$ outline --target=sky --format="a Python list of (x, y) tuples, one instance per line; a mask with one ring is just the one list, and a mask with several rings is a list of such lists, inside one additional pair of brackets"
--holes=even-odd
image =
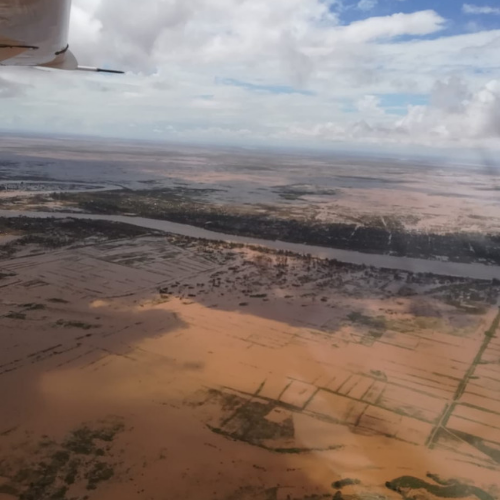
[(13, 131), (78, 134), (139, 139), (257, 145), (306, 146), (315, 148), (340, 147), (353, 150), (380, 147), (418, 151), (422, 146), (449, 150), (483, 148), (500, 149), (500, 0), (464, 4), (459, 0), (140, 0), (73, 0), (69, 45), (81, 64), (126, 70), (124, 76), (37, 70), (29, 68), (0, 67), (0, 129)]

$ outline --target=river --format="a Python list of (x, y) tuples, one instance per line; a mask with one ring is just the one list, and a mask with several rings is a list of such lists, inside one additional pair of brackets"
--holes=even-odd
[(460, 263), (402, 257), (387, 255), (369, 254), (360, 252), (278, 241), (232, 235), (216, 232), (193, 226), (166, 221), (132, 216), (42, 212), (0, 210), (0, 217), (63, 218), (112, 221), (191, 237), (261, 246), (277, 250), (282, 250), (302, 254), (309, 254), (315, 257), (333, 259), (343, 262), (420, 273), (431, 273), (440, 275), (489, 280), (493, 278), (500, 279), (500, 266), (491, 266), (478, 263)]

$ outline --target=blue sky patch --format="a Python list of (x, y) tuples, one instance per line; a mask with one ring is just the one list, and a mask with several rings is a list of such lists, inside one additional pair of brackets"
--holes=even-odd
[[(488, 6), (495, 8), (500, 8), (500, 0), (471, 0), (467, 1), (453, 0), (364, 0), (364, 4), (359, 0), (350, 0), (345, 2), (340, 10), (333, 5), (331, 9), (340, 14), (341, 23), (345, 25), (361, 20), (373, 17), (389, 16), (396, 13), (410, 14), (416, 12), (426, 10), (433, 10), (447, 21), (444, 29), (428, 35), (420, 36), (404, 36), (402, 40), (415, 39), (434, 39), (446, 34), (447, 36), (486, 30), (500, 29), (500, 14), (473, 14), (464, 12), (463, 5), (467, 3), (481, 7)], [(365, 8), (359, 8), (360, 4)], [(366, 8), (372, 5), (374, 8)]]
[(297, 89), (290, 86), (282, 85), (273, 85), (255, 84), (250, 82), (246, 82), (230, 78), (216, 78), (216, 84), (223, 85), (234, 86), (257, 92), (265, 92), (275, 94), (298, 94), (306, 96), (312, 96), (316, 94), (314, 92), (300, 89)]
[(416, 106), (423, 106), (429, 104), (429, 96), (417, 94), (386, 94), (377, 96), (381, 99), (380, 105), (387, 113), (401, 114), (405, 114), (409, 105)]

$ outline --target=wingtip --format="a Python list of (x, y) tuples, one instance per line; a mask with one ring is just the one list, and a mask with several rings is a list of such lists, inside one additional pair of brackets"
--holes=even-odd
[(96, 71), (99, 72), (115, 74), (125, 74), (125, 72), (120, 70), (114, 70), (98, 68), (97, 67)]
[(115, 70), (99, 68), (94, 67), (82, 66), (78, 66), (78, 70), (82, 71), (93, 72), (105, 73), (116, 74), (125, 74), (125, 72), (120, 70)]

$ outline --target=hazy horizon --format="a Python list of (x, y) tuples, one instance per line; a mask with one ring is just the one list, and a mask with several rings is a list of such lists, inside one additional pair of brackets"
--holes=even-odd
[(58, 133), (48, 133), (24, 131), (4, 130), (0, 129), (0, 142), (3, 136), (25, 138), (56, 140), (68, 140), (78, 142), (86, 142), (93, 141), (106, 144), (117, 143), (124, 145), (136, 144), (160, 146), (167, 148), (179, 146), (184, 147), (224, 149), (235, 149), (248, 151), (289, 155), (295, 154), (317, 156), (336, 154), (351, 157), (398, 160), (403, 161), (422, 161), (427, 162), (438, 161), (461, 166), (469, 165), (471, 166), (500, 167), (500, 158), (495, 157), (496, 151), (488, 148), (460, 149), (422, 147), (418, 148), (400, 147), (390, 147), (382, 145), (372, 145), (372, 147), (350, 147), (344, 143), (339, 142), (329, 147), (324, 144), (320, 147), (312, 145), (284, 144), (286, 145), (236, 142), (219, 142), (196, 140), (172, 140), (153, 138), (140, 138), (84, 134)]
[(124, 138), (289, 147), (378, 149), (418, 151), (422, 148), (500, 149), (500, 68), (496, 62), (500, 35), (500, 9), (494, 5), (432, 0), (254, 0), (250, 2), (230, 0), (144, 0), (139, 10), (132, 0), (73, 0), (69, 43), (81, 64), (125, 70), (125, 75), (86, 74), (5, 67), (0, 69), (0, 94), (3, 128), (11, 130), (105, 136), (112, 135)]

